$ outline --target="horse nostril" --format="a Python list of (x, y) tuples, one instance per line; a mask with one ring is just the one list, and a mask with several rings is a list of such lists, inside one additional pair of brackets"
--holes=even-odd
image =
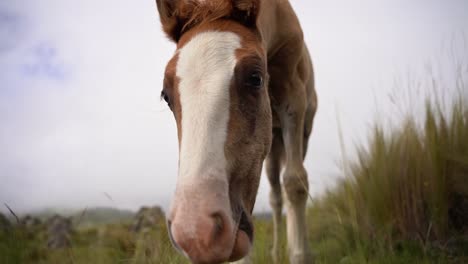
[(214, 224), (212, 233), (214, 241), (218, 236), (222, 235), (222, 234), (224, 227), (224, 222), (223, 217), (221, 213), (214, 213), (210, 216), (213, 218)]
[(168, 231), (168, 235), (172, 244), (177, 251), (182, 254), (186, 257), (188, 258), (188, 256), (186, 252), (177, 244), (173, 237), (171, 229), (171, 224), (172, 224), (170, 220), (167, 220)]

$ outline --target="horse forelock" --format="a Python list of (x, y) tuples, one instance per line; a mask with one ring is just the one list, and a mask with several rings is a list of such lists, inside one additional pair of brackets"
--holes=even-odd
[(255, 5), (256, 1), (248, 0), (240, 0), (236, 1), (228, 0), (182, 0), (175, 11), (177, 16), (183, 22), (182, 31), (184, 32), (197, 25), (206, 22), (214, 21), (221, 18), (232, 19), (236, 19), (240, 11), (252, 10), (259, 7)]

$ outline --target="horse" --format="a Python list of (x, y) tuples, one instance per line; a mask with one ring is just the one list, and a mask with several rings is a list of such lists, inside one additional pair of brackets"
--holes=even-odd
[(287, 0), (155, 0), (163, 31), (177, 46), (165, 69), (161, 98), (166, 101), (175, 119), (179, 146), (179, 157), (177, 183), (167, 219), (168, 233), (175, 248), (195, 263), (219, 263), (238, 260), (246, 256), (251, 248), (254, 234), (252, 215), (263, 164), (271, 186), (270, 201), (273, 213), (274, 235), (272, 254), (274, 261), (278, 260), (279, 235), (282, 224), (283, 199), (286, 206), (286, 221), (289, 259), (291, 263), (311, 263), (313, 256), (308, 244), (306, 222), (306, 205), (308, 197), (308, 176), (303, 164), (317, 106), (317, 102), (311, 58), (304, 42), (303, 32), (295, 12)]

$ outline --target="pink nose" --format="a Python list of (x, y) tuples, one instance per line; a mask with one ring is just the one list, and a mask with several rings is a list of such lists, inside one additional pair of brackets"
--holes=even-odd
[(169, 231), (175, 245), (181, 250), (195, 263), (220, 263), (229, 260), (232, 253), (236, 238), (233, 229), (232, 220), (228, 219), (228, 214), (220, 210), (208, 212), (194, 214), (189, 212), (192, 210), (177, 210), (169, 222)]

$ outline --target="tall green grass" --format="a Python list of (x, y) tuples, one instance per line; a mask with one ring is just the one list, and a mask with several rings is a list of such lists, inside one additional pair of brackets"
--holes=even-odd
[(385, 124), (379, 123), (374, 126), (368, 145), (358, 149), (356, 159), (352, 162), (345, 162), (344, 175), (338, 184), (322, 197), (313, 201), (313, 205), (310, 209), (310, 236), (316, 251), (319, 263), (428, 263), (468, 263), (468, 105), (462, 93), (468, 91), (468, 86), (464, 85), (448, 106), (438, 99), (425, 101), (425, 120), (420, 123), (415, 115), (408, 113), (399, 126), (390, 127)]

